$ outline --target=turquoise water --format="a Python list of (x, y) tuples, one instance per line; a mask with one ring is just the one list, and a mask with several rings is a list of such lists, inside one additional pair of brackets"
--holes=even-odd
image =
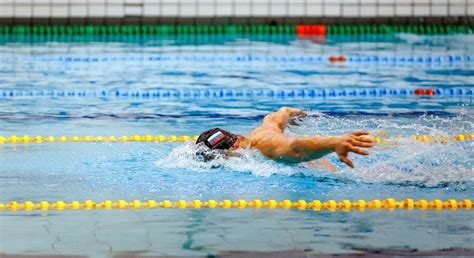
[[(90, 39), (74, 42), (46, 42), (31, 44), (9, 38), (0, 40), (0, 92), (23, 92), (17, 96), (0, 95), (0, 135), (40, 135), (44, 136), (161, 134), (166, 135), (194, 135), (215, 126), (243, 134), (248, 133), (259, 124), (264, 115), (283, 106), (297, 107), (316, 115), (287, 130), (290, 135), (336, 135), (358, 130), (404, 136), (398, 145), (377, 145), (368, 157), (352, 156), (356, 169), (347, 169), (331, 154), (327, 158), (340, 170), (335, 174), (298, 165), (285, 165), (268, 160), (253, 150), (241, 151), (241, 157), (204, 163), (194, 160), (192, 143), (57, 143), (0, 145), (0, 202), (17, 201), (95, 200), (230, 199), (347, 199), (406, 198), (421, 199), (473, 198), (474, 184), (472, 141), (442, 145), (411, 142), (407, 137), (414, 134), (450, 135), (473, 132), (472, 102), (474, 51), (470, 35), (438, 36), (420, 36), (401, 34), (390, 37), (328, 38), (324, 43), (287, 37), (209, 37), (198, 41), (191, 38), (132, 38), (109, 41)], [(404, 211), (326, 212), (270, 210), (127, 210), (123, 211), (2, 212), (0, 219), (1, 238), (0, 253), (17, 254), (55, 254), (101, 256), (124, 253), (137, 253), (145, 255), (210, 255), (236, 251), (287, 251), (317, 253), (369, 252), (374, 249), (410, 251), (430, 251), (448, 248), (473, 248), (472, 211)], [(107, 92), (188, 91), (224, 90), (237, 92), (243, 90), (287, 91), (312, 90), (372, 90), (381, 88), (398, 91), (402, 89), (463, 89), (462, 94), (426, 96), (410, 94), (301, 97), (244, 96), (240, 97), (165, 97), (97, 96), (76, 94), (85, 91)], [(37, 92), (64, 91), (76, 92), (74, 96), (50, 95)], [(327, 57), (347, 55), (347, 62), (329, 63)]]

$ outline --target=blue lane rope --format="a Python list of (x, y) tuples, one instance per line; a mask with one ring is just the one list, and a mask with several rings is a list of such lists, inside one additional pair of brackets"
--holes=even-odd
[[(277, 55), (237, 55), (215, 54), (170, 55), (165, 54), (163, 55), (146, 55), (104, 56), (88, 56), (84, 57), (78, 56), (60, 56), (46, 57), (42, 56), (34, 57), (29, 57), (7, 56), (0, 57), (0, 62), (35, 61), (42, 61), (47, 62), (54, 61), (70, 63), (80, 62), (91, 63), (114, 62), (134, 61), (139, 62), (167, 62), (171, 61), (202, 62), (215, 62), (219, 61), (226, 62), (240, 62), (244, 63), (255, 62), (271, 62), (294, 63), (333, 63), (329, 60), (329, 56), (313, 56), (303, 55), (299, 56)], [(447, 56), (345, 56), (346, 60), (341, 63), (391, 63), (414, 64), (438, 64), (469, 63), (474, 62), (474, 56), (464, 55), (449, 55)]]
[[(358, 97), (408, 96), (417, 96), (414, 89), (313, 89), (291, 90), (244, 90), (217, 89), (213, 90), (32, 90), (28, 91), (24, 90), (0, 90), (0, 99), (24, 98), (33, 97), (48, 97), (52, 98), (75, 97), (117, 98), (161, 99), (180, 98), (186, 99), (191, 98), (236, 98), (241, 99), (258, 97), (259, 98), (315, 98)], [(470, 96), (474, 95), (474, 89), (470, 88), (452, 88), (450, 89), (432, 89), (434, 95), (429, 97), (446, 96)]]

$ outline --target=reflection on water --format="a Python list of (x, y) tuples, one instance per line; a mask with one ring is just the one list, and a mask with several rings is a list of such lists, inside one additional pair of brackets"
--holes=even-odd
[(35, 250), (35, 253), (71, 255), (105, 255), (123, 253), (139, 253), (143, 255), (209, 255), (232, 251), (246, 251), (269, 252), (287, 251), (304, 252), (308, 254), (365, 252), (364, 250), (392, 250), (411, 253), (447, 249), (454, 246), (458, 248), (472, 248), (472, 226), (465, 223), (473, 217), (469, 211), (402, 211), (328, 212), (246, 209), (240, 210), (162, 210), (116, 211), (82, 211), (58, 212), (50, 211), (41, 216), (29, 217), (2, 216), (2, 221), (10, 226), (1, 230), (10, 237), (3, 242), (2, 252), (13, 253), (25, 250), (24, 242), (32, 235), (41, 241), (28, 241), (28, 250)]

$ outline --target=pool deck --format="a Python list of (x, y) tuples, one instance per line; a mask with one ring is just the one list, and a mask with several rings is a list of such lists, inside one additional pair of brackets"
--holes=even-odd
[[(456, 248), (431, 251), (419, 251), (416, 249), (405, 248), (399, 249), (358, 249), (354, 248), (353, 250), (359, 253), (329, 254), (318, 254), (317, 251), (309, 250), (294, 250), (271, 252), (258, 252), (236, 251), (223, 252), (217, 255), (201, 256), (186, 256), (189, 257), (211, 257), (234, 258), (248, 257), (253, 258), (284, 258), (301, 258), (324, 257), (359, 257), (363, 256), (378, 257), (409, 256), (438, 256), (436, 257), (455, 256), (470, 257), (474, 256), (474, 249), (458, 249)], [(86, 257), (88, 256), (68, 255), (24, 255), (4, 254), (0, 254), (0, 258), (42, 258), (46, 257), (57, 258), (79, 258)], [(179, 256), (153, 256), (143, 255), (138, 252), (122, 252), (109, 256), (116, 258), (141, 257), (150, 258), (164, 258), (181, 257)]]

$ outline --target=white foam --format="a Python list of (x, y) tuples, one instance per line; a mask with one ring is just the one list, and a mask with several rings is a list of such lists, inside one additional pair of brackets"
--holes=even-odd
[(198, 160), (195, 153), (197, 152), (199, 147), (192, 143), (188, 142), (175, 148), (163, 159), (156, 162), (158, 166), (166, 168), (181, 168), (199, 172), (212, 172), (215, 168), (237, 172), (251, 173), (258, 176), (270, 176), (273, 174), (279, 174), (290, 175), (297, 172), (294, 167), (272, 161), (262, 156), (258, 151), (252, 150), (240, 150), (237, 152), (239, 156), (226, 158), (221, 156), (215, 159), (205, 162)]
[[(340, 164), (334, 156), (329, 157), (341, 169), (336, 176), (354, 178), (363, 182), (382, 182), (418, 184), (426, 186), (434, 186), (445, 183), (456, 182), (474, 182), (473, 164), (474, 160), (473, 141), (451, 142), (444, 144), (415, 142), (408, 138), (411, 134), (450, 135), (457, 133), (469, 133), (473, 131), (474, 125), (472, 117), (465, 111), (454, 117), (444, 117), (423, 115), (415, 119), (382, 117), (366, 117), (340, 118), (322, 115), (308, 119), (297, 127), (289, 127), (288, 134), (293, 135), (335, 135), (357, 130), (367, 130), (373, 134), (383, 132), (392, 135), (402, 134), (405, 138), (399, 140), (393, 145), (378, 145), (369, 150), (371, 154), (367, 157), (350, 154), (357, 168), (351, 169)], [(238, 152), (240, 157), (225, 158), (221, 157), (206, 163), (195, 159), (196, 145), (187, 143), (174, 148), (164, 159), (156, 161), (157, 166), (168, 168), (181, 168), (202, 173), (216, 171), (215, 167), (224, 171), (251, 173), (257, 176), (270, 176), (274, 174), (289, 175), (300, 173), (310, 176), (322, 176), (321, 171), (316, 171), (300, 166), (283, 164), (267, 159), (255, 150), (242, 150)]]
[(425, 38), (421, 35), (414, 34), (408, 33), (399, 33), (395, 36), (401, 40), (405, 41), (406, 43), (411, 44), (418, 43), (424, 41)]
[(419, 135), (424, 134), (428, 135), (451, 136), (457, 133), (471, 133), (474, 128), (473, 117), (463, 110), (455, 117), (441, 117), (433, 115), (423, 115), (416, 119), (396, 118), (385, 117), (381, 118), (339, 118), (327, 116), (312, 118), (308, 125), (297, 129), (297, 131), (314, 131), (314, 134), (328, 135), (328, 132), (339, 133), (348, 132), (352, 130), (367, 130), (373, 134), (382, 133), (394, 136), (401, 135), (405, 138), (398, 140), (396, 145), (378, 145), (370, 150), (370, 156), (366, 157), (350, 155), (355, 161), (356, 169), (343, 169), (342, 174), (349, 174), (365, 182), (386, 182), (419, 184), (427, 186), (435, 186), (443, 183), (456, 182), (474, 182), (474, 172), (473, 168), (474, 154), (472, 141), (461, 142), (450, 142), (446, 144), (432, 143), (430, 144), (412, 141), (409, 136), (414, 134)]

